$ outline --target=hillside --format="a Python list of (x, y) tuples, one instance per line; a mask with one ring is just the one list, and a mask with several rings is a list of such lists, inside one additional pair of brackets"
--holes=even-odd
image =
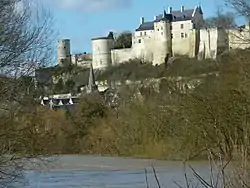
[[(136, 59), (114, 66), (110, 67), (104, 71), (96, 70), (95, 73), (95, 77), (96, 81), (103, 81), (107, 80), (114, 81), (119, 81), (121, 82), (126, 80), (135, 81), (143, 80), (152, 78), (173, 77), (199, 78), (202, 75), (206, 75), (210, 73), (218, 72), (222, 63), (220, 60), (222, 56), (224, 57), (232, 53), (247, 55), (244, 53), (249, 53), (248, 50), (235, 50), (230, 52), (226, 52), (220, 55), (216, 60), (210, 59), (202, 60), (198, 60), (194, 58), (190, 58), (183, 56), (173, 58), (170, 64), (166, 66), (162, 64), (158, 66), (154, 66), (149, 63), (142, 63), (140, 60)], [(78, 92), (80, 86), (85, 86), (88, 82), (89, 69), (73, 66), (63, 68), (58, 66), (38, 70), (36, 76), (41, 89), (46, 86), (47, 90), (46, 92), (53, 93)]]

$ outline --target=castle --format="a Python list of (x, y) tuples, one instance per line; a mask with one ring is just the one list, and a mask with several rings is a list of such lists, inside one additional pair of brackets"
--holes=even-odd
[(79, 66), (87, 66), (92, 64), (94, 69), (102, 69), (136, 58), (146, 62), (151, 62), (155, 65), (164, 63), (166, 57), (181, 55), (202, 59), (209, 58), (216, 58), (221, 53), (227, 50), (238, 48), (248, 48), (250, 36), (249, 23), (237, 28), (204, 28), (204, 24), (203, 11), (200, 5), (192, 9), (187, 9), (183, 6), (181, 6), (180, 10), (172, 10), (172, 7), (169, 7), (167, 12), (164, 10), (163, 14), (158, 15), (151, 21), (145, 21), (143, 16), (141, 17), (139, 26), (132, 35), (132, 48), (114, 49), (114, 39), (112, 31), (107, 37), (102, 37), (92, 38), (92, 54), (77, 54), (71, 55), (70, 50), (70, 40), (68, 39), (58, 40), (58, 64), (62, 66), (66, 66), (70, 64), (75, 64)]

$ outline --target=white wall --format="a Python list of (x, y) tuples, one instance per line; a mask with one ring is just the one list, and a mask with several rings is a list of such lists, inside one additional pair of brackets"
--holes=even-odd
[[(133, 56), (135, 58), (142, 59), (140, 60), (152, 62), (153, 56), (153, 51), (155, 47), (154, 44), (154, 35), (153, 35), (149, 37), (134, 37), (133, 41), (135, 41), (132, 46), (132, 55), (129, 56)], [(140, 44), (138, 41), (139, 39), (141, 42)]]
[(171, 29), (171, 23), (165, 21), (162, 21), (154, 23), (154, 27), (155, 33), (153, 49), (153, 64), (155, 65), (164, 63), (166, 55), (169, 54), (171, 57), (172, 53), (172, 48)]
[[(187, 38), (189, 33), (190, 29), (193, 29), (193, 22), (192, 24), (191, 20), (187, 20), (189, 21), (183, 21), (173, 22), (172, 25), (172, 29), (173, 39), (181, 39), (182, 37), (181, 38), (181, 33), (183, 33), (183, 38)], [(181, 25), (183, 25), (183, 28), (181, 28)]]
[(249, 48), (250, 46), (250, 31), (248, 29), (244, 29), (240, 31), (241, 30), (235, 29), (231, 29), (227, 31), (229, 40), (229, 48), (231, 49), (242, 48), (240, 49)]
[(133, 49), (132, 48), (128, 48), (126, 49), (119, 49), (111, 50), (112, 64), (112, 65), (116, 65), (130, 60), (130, 59), (134, 59), (135, 57), (133, 53)]
[(143, 31), (135, 31), (134, 35), (135, 37), (139, 37), (152, 36), (154, 34), (154, 30), (147, 30)]
[(108, 39), (103, 38), (99, 39), (96, 39), (92, 40), (92, 45), (93, 57), (92, 61), (94, 70), (95, 69), (100, 69), (105, 68), (112, 64), (111, 55), (111, 49), (112, 49), (114, 45), (114, 41), (112, 39)]
[(190, 54), (190, 50), (192, 47), (192, 45), (190, 43), (190, 35), (192, 34), (193, 24), (190, 19), (186, 21), (182, 21), (174, 22), (172, 24), (172, 45), (173, 55), (188, 55)]
[(190, 38), (173, 38), (172, 41), (172, 47), (173, 55), (189, 55), (190, 53), (190, 47), (191, 49), (190, 42)]
[(204, 29), (200, 30), (200, 46), (199, 53), (204, 53), (204, 58), (216, 58), (217, 54), (218, 34), (218, 29), (216, 28), (213, 28), (209, 29)]

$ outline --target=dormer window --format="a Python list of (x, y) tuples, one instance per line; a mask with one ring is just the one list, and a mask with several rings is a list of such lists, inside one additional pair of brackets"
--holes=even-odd
[(183, 14), (183, 18), (186, 18), (185, 14), (184, 16)]

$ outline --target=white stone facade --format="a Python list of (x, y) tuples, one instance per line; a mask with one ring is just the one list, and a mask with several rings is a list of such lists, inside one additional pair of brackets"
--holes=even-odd
[[(109, 65), (115, 65), (136, 58), (146, 62), (152, 62), (154, 65), (164, 63), (165, 58), (168, 53), (169, 56), (176, 55), (194, 55), (194, 50), (192, 45), (195, 41), (193, 33), (195, 32), (194, 29), (202, 27), (204, 22), (201, 7), (197, 6), (196, 8), (192, 9), (185, 10), (183, 5), (179, 11), (172, 11), (172, 8), (169, 8), (168, 12), (158, 16), (155, 16), (153, 21), (147, 22), (141, 16), (139, 28), (134, 31), (132, 38), (132, 47), (127, 49), (112, 49), (112, 45), (107, 47), (107, 44), (111, 44), (110, 38), (104, 37), (92, 39), (93, 53), (93, 65), (94, 69), (103, 68), (108, 67), (104, 62), (109, 62)], [(165, 14), (173, 16), (173, 20), (163, 19)], [(103, 49), (102, 54), (106, 55), (100, 55), (100, 52), (96, 52), (98, 48)], [(103, 48), (103, 44), (105, 42), (106, 48)], [(184, 17), (181, 17), (183, 13)], [(111, 53), (111, 59), (109, 58)]]
[[(182, 6), (180, 10), (174, 11), (169, 7), (168, 12), (161, 15), (155, 16), (153, 21), (145, 21), (143, 17), (141, 17), (139, 26), (132, 35), (132, 47), (123, 49), (114, 49), (114, 40), (113, 35), (111, 32), (108, 37), (92, 38), (92, 59), (82, 61), (82, 65), (88, 64), (92, 61), (93, 69), (101, 69), (127, 61), (136, 58), (146, 62), (152, 62), (154, 65), (164, 63), (167, 53), (171, 56), (184, 55), (201, 59), (206, 58), (216, 58), (218, 54), (219, 54), (226, 50), (238, 48), (246, 48), (250, 47), (250, 40), (249, 23), (240, 28), (230, 29), (208, 28), (203, 27), (204, 24), (203, 13), (201, 6), (197, 6), (193, 9), (186, 9)], [(69, 55), (68, 50), (70, 47), (68, 41), (66, 41), (59, 43), (59, 48), (58, 59), (67, 59)], [(72, 55), (72, 61), (77, 62), (76, 58)]]
[(92, 39), (92, 56), (93, 54), (92, 64), (95, 69), (100, 69), (105, 68), (112, 65), (111, 51), (114, 47), (114, 39), (110, 37), (102, 37), (98, 38)]

